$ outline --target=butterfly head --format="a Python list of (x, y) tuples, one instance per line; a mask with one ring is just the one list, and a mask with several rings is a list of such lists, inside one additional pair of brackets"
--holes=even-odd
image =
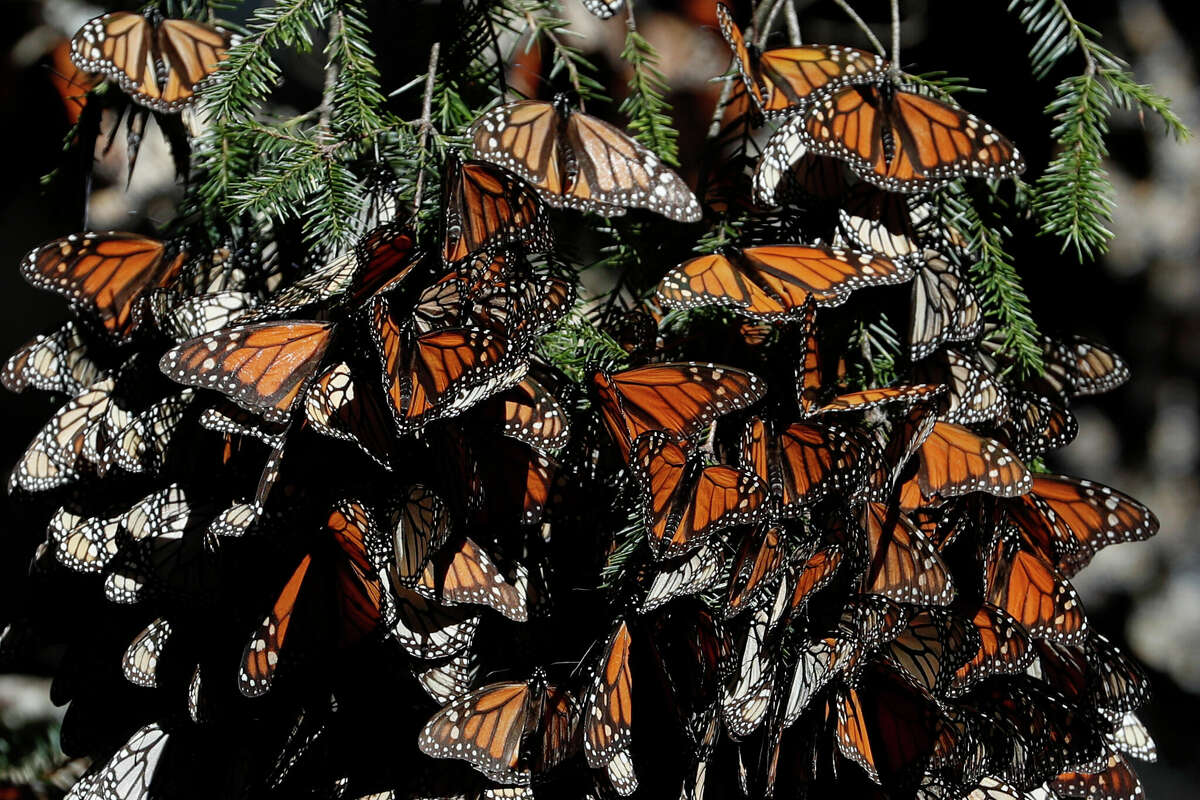
[(570, 115), (579, 104), (579, 96), (575, 91), (571, 90), (557, 92), (554, 96), (552, 102), (556, 111), (564, 118)]

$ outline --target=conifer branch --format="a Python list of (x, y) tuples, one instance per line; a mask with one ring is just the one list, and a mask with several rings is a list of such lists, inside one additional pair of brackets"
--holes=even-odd
[(1004, 336), (1003, 349), (1012, 356), (1022, 374), (1033, 374), (1042, 372), (1042, 351), (1039, 332), (1031, 312), (1030, 302), (1010, 254), (1004, 249), (1004, 240), (1011, 233), (993, 212), (985, 220), (960, 182), (941, 193), (951, 225), (966, 238), (968, 252), (976, 259), (970, 267), (972, 283), (980, 292), (985, 313), (996, 321)]
[(893, 75), (899, 74), (900, 64), (901, 28), (899, 0), (891, 0), (891, 29), (892, 37), (891, 60), (891, 68)]
[(386, 101), (379, 80), (379, 73), (375, 63), (375, 55), (369, 44), (369, 27), (362, 8), (351, 2), (340, 1), (330, 20), (330, 40), (326, 51), (331, 65), (335, 66), (332, 85), (326, 88), (334, 127), (339, 131), (349, 135), (361, 135), (376, 131), (394, 121), (384, 112)]
[(1062, 240), (1062, 250), (1073, 248), (1079, 261), (1106, 252), (1113, 232), (1109, 229), (1113, 204), (1113, 188), (1102, 163), (1108, 154), (1106, 138), (1114, 109), (1148, 109), (1162, 120), (1168, 132), (1180, 141), (1191, 134), (1170, 108), (1170, 101), (1150, 88), (1135, 81), (1126, 62), (1099, 43), (1099, 32), (1075, 18), (1065, 0), (1011, 0), (1010, 10), (1020, 9), (1018, 17), (1035, 40), (1029, 54), (1034, 77), (1045, 78), (1064, 57), (1079, 52), (1085, 65), (1081, 74), (1059, 81), (1056, 99), (1047, 106), (1046, 112), (1056, 123), (1052, 133), (1059, 150), (1043, 175), (1038, 178), (1032, 205), (1041, 220), (1043, 232)]
[(431, 46), (422, 104), (422, 114), (418, 125), (419, 133), (419, 151), (416, 181), (413, 203), (413, 214), (415, 224), (419, 224), (419, 214), (421, 207), (428, 139), (432, 128), (431, 118), (432, 110), (432, 102), (439, 61), (440, 43), (435, 41)]
[(673, 126), (670, 105), (664, 97), (668, 89), (664, 75), (656, 68), (659, 58), (655, 48), (638, 33), (631, 3), (627, 3), (627, 34), (621, 57), (630, 65), (632, 72), (628, 83), (629, 93), (620, 106), (620, 110), (629, 120), (629, 126), (634, 138), (658, 155), (663, 162), (671, 166), (678, 166), (678, 133)]

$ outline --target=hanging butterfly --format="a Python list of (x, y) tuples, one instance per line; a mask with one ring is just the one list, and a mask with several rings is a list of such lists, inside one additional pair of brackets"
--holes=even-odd
[(913, 685), (932, 696), (941, 696), (959, 668), (976, 653), (981, 644), (981, 637), (972, 623), (956, 611), (941, 609), (929, 609), (920, 612), (909, 620), (907, 626), (886, 648), (885, 657), (901, 676), (911, 681)]
[(160, 617), (149, 624), (127, 648), (122, 658), (122, 671), (126, 679), (136, 686), (152, 689), (158, 685), (157, 666), (171, 632), (170, 620)]
[(1001, 609), (1016, 620), (1031, 637), (1071, 644), (1081, 641), (1087, 629), (1087, 623), (1079, 596), (1065, 577), (1040, 555), (1012, 537), (1001, 532), (985, 554), (985, 602)]
[(727, 617), (735, 616), (748, 608), (756, 608), (762, 604), (764, 596), (768, 595), (784, 564), (784, 552), (781, 548), (780, 538), (782, 532), (779, 527), (770, 526), (752, 535), (743, 537), (742, 544), (730, 575), (725, 611)]
[(630, 748), (632, 736), (632, 676), (629, 663), (631, 638), (626, 622), (622, 621), (611, 634), (601, 659), (594, 669), (589, 688), (583, 700), (583, 748), (588, 765), (594, 769), (606, 769), (619, 795), (627, 796), (637, 789), (638, 782), (633, 770)]
[(868, 461), (863, 442), (848, 430), (819, 424), (794, 423), (775, 436), (768, 433), (768, 423), (755, 416), (748, 422), (741, 447), (742, 467), (753, 471), (770, 490), (775, 513), (785, 517), (800, 516), (807, 509), (827, 496), (852, 490), (865, 478)]
[(668, 558), (684, 553), (718, 530), (757, 521), (766, 511), (767, 488), (754, 474), (725, 465), (705, 466), (664, 434), (653, 432), (640, 437), (635, 446), (631, 463), (643, 496), (645, 521), (653, 552), (657, 558)]
[(836, 574), (843, 557), (843, 550), (838, 544), (831, 544), (809, 556), (797, 570), (797, 575), (790, 602), (792, 609), (800, 609), (812, 596), (830, 583)]
[(656, 364), (612, 373), (599, 371), (593, 377), (604, 421), (611, 435), (627, 459), (636, 440), (646, 432), (664, 431), (681, 438), (693, 437), (723, 415), (743, 409), (759, 401), (766, 394), (766, 385), (755, 375), (738, 369), (710, 363), (684, 362)]
[(969, 278), (963, 275), (947, 260), (932, 250), (925, 250), (923, 265), (917, 269), (913, 289), (909, 342), (911, 359), (917, 361), (929, 356), (942, 344), (973, 340), (982, 329), (982, 310)]
[(546, 772), (571, 755), (577, 722), (576, 702), (565, 689), (548, 683), (540, 670), (531, 681), (493, 683), (460, 697), (440, 710), (426, 723), (417, 740), (421, 751), (433, 757), (464, 760), (492, 781), (507, 785), (529, 785), (532, 775)]
[(1033, 659), (1035, 654), (1023, 628), (1014, 618), (1004, 611), (984, 603), (971, 619), (980, 641), (978, 650), (964, 663), (957, 668), (948, 689), (951, 695), (963, 693), (979, 682), (998, 674), (1021, 674)]
[(915, 366), (914, 373), (917, 379), (933, 384), (943, 384), (947, 390), (938, 406), (938, 418), (945, 422), (961, 425), (969, 425), (983, 422), (1002, 421), (1010, 415), (1009, 394), (995, 377), (977, 360), (957, 350), (947, 348), (942, 353)]
[(135, 102), (161, 113), (177, 113), (194, 102), (198, 90), (213, 74), (225, 57), (233, 39), (229, 32), (194, 20), (163, 18), (156, 10), (143, 14), (119, 11), (97, 17), (87, 22), (71, 40), (71, 59), (82, 71), (102, 74), (119, 85)]
[[(760, 154), (754, 172), (752, 184), (754, 201), (763, 206), (785, 205), (811, 198), (826, 202), (837, 202), (848, 192), (849, 184), (847, 170), (843, 162), (824, 156), (806, 154), (792, 161), (790, 156), (803, 148), (803, 144), (782, 139), (772, 139)], [(891, 254), (871, 249), (891, 258)]]
[(859, 177), (891, 192), (926, 192), (966, 176), (995, 179), (1021, 174), (1025, 163), (1013, 144), (986, 123), (956, 107), (884, 80), (863, 85), (852, 85), (824, 95), (807, 110), (785, 122), (771, 138), (803, 146), (803, 151), (780, 145), (789, 164), (808, 152), (844, 160)]
[(21, 393), (30, 387), (47, 392), (75, 395), (102, 377), (103, 371), (88, 355), (88, 346), (74, 322), (68, 321), (59, 329), (49, 334), (40, 334), (19, 349), (9, 358), (0, 374), (0, 384), (13, 393)]
[(1014, 497), (1028, 493), (1033, 485), (1031, 474), (1014, 454), (997, 441), (976, 434), (962, 426), (939, 421), (934, 424), (929, 434), (918, 448), (919, 462), (917, 477), (921, 492), (926, 497), (950, 497), (973, 492), (985, 492), (1001, 497)]
[(1048, 783), (1048, 787), (1056, 796), (1064, 798), (1095, 798), (1099, 800), (1139, 800), (1145, 796), (1139, 779), (1126, 759), (1120, 754), (1108, 755), (1102, 769), (1096, 772), (1072, 771), (1061, 773)]
[(495, 405), (498, 416), (502, 418), (501, 433), (542, 453), (554, 453), (565, 447), (570, 437), (570, 421), (567, 411), (541, 383), (527, 376), (514, 386), (497, 396)]
[(72, 789), (68, 796), (73, 800), (104, 800), (108, 798), (129, 798), (133, 800), (146, 800), (151, 797), (150, 786), (170, 736), (157, 721), (140, 728), (132, 734), (127, 742), (116, 751), (108, 761), (84, 775)]
[(767, 116), (778, 116), (793, 113), (806, 107), (817, 99), (842, 86), (879, 80), (885, 76), (888, 66), (887, 62), (873, 54), (854, 48), (830, 45), (814, 45), (778, 49), (761, 52), (747, 44), (741, 31), (733, 21), (731, 11), (719, 2), (716, 10), (722, 33), (734, 54), (734, 59), (746, 88), (758, 109)]
[(1012, 449), (1024, 460), (1031, 460), (1040, 457), (1049, 451), (1064, 447), (1076, 438), (1078, 431), (1078, 421), (1066, 404), (1053, 397), (1019, 389), (1009, 392), (1009, 417), (1000, 423), (1000, 433)]
[(86, 466), (82, 455), (88, 438), (95, 435), (97, 425), (102, 421), (117, 383), (111, 378), (103, 378), (82, 391), (57, 410), (34, 438), (13, 469), (9, 478), (9, 491), (20, 489), (27, 492), (43, 492), (69, 484), (79, 478)]
[(1036, 549), (1039, 554), (1056, 565), (1063, 575), (1071, 577), (1089, 563), (1096, 552), (1111, 544), (1148, 539), (1157, 532), (1160, 523), (1148, 508), (1127, 495), (1104, 485), (1060, 475), (1042, 474), (1033, 477), (1030, 492), (1007, 507), (1009, 516), (1021, 531), (1024, 540)]
[(397, 612), (397, 619), (390, 633), (409, 655), (417, 659), (430, 660), (451, 657), (462, 653), (471, 646), (481, 619), (480, 615), (470, 608), (445, 606), (403, 586), (393, 586)]
[(721, 545), (710, 542), (699, 546), (675, 565), (660, 563), (642, 602), (641, 611), (647, 613), (677, 598), (701, 593), (712, 587), (722, 576), (724, 561)]
[[(294, 624), (307, 629), (305, 633), (313, 639), (311, 646), (328, 647), (330, 638), (339, 646), (350, 645), (393, 623), (395, 611), (390, 604), (386, 588), (372, 564), (369, 552), (386, 547), (366, 509), (356, 501), (339, 501), (331, 510), (322, 532), (321, 550), (306, 553), (285, 585), (269, 613), (246, 645), (238, 677), (239, 690), (247, 697), (257, 697), (270, 690), (285, 645), (296, 638), (287, 636)], [(313, 615), (333, 615), (331, 632), (314, 623)], [(328, 572), (325, 577), (332, 580), (332, 587), (310, 587), (320, 579), (319, 572)], [(334, 601), (324, 591), (331, 588)], [(296, 616), (301, 609), (301, 599), (304, 603), (302, 616)]]
[(376, 397), (377, 388), (374, 384), (362, 385), (355, 379), (347, 362), (339, 362), (318, 376), (307, 392), (304, 405), (306, 418), (316, 431), (336, 439), (353, 444), (374, 461), (389, 470), (395, 463), (396, 455), (390, 415), (380, 398)]
[(63, 295), (79, 313), (97, 320), (108, 335), (116, 339), (126, 339), (139, 324), (138, 300), (149, 290), (169, 285), (178, 276), (185, 257), (183, 253), (171, 254), (166, 243), (125, 232), (110, 231), (106, 233), (73, 234), (49, 242), (31, 251), (22, 262), (21, 273), (31, 285)]
[(334, 323), (315, 321), (291, 321), (282, 323), (261, 323), (231, 327), (190, 340), (167, 351), (158, 363), (162, 372), (179, 383), (219, 391), (245, 409), (261, 414), (268, 422), (285, 422), (319, 367), (332, 337)]
[(604, 121), (571, 109), (561, 94), (553, 103), (525, 100), (503, 105), (484, 114), (469, 129), (476, 156), (508, 168), (535, 187), (549, 205), (615, 216), (623, 215), (627, 208), (645, 208), (677, 221), (694, 222), (701, 218), (701, 208), (687, 185), (652, 152)]
[(246, 323), (291, 316), (311, 306), (348, 306), (355, 309), (365, 302), (398, 286), (422, 264), (423, 253), (416, 247), (415, 236), (411, 229), (389, 222), (372, 230), (359, 239), (354, 248), (334, 258), (321, 267), (307, 272), (295, 281), (276, 290), (267, 301), (242, 315), (241, 320)]
[(408, 332), (392, 312), (385, 297), (372, 302), (370, 309), (371, 331), (383, 371), (384, 384), (394, 422), (400, 434), (418, 433), (431, 421), (453, 416), (518, 382), (528, 369), (528, 362), (519, 356), (504, 335), (476, 327), (446, 328), (415, 336)]
[(418, 681), (430, 696), (441, 705), (446, 705), (469, 692), (478, 674), (479, 663), (476, 651), (467, 650), (447, 659), (442, 663), (427, 667), (420, 667), (413, 669)]
[(667, 274), (659, 284), (656, 296), (666, 308), (689, 308), (713, 305), (731, 307), (752, 318), (768, 321), (798, 318), (810, 296), (821, 306), (839, 305), (857, 288), (902, 283), (912, 278), (912, 269), (882, 257), (822, 246), (774, 245), (730, 250), (689, 260)]
[[(528, 621), (528, 602), (526, 580), (509, 580), (486, 551), (470, 538), (462, 537), (457, 544), (444, 547), (427, 560), (417, 590), (448, 605), (466, 604), (487, 606), (516, 622)], [(522, 576), (524, 568), (520, 567), (517, 574)]]
[(776, 654), (766, 641), (769, 625), (769, 614), (764, 608), (754, 612), (744, 640), (740, 656), (726, 686), (721, 695), (721, 718), (730, 736), (739, 741), (752, 734), (764, 721), (774, 687), (777, 664)]
[[(924, 247), (923, 242), (930, 238), (929, 233), (921, 223), (923, 206), (918, 204), (908, 195), (886, 192), (866, 182), (860, 182), (850, 187), (838, 212), (837, 240), (844, 240), (849, 247), (877, 254), (919, 266)], [(764, 150), (787, 164), (788, 152), (804, 145), (785, 139), (772, 139)], [(797, 164), (813, 158), (826, 158), (846, 170), (844, 162), (824, 156), (804, 155)]]
[(868, 566), (863, 578), (863, 591), (903, 603), (919, 603), (929, 605), (948, 605), (955, 597), (955, 588), (949, 570), (929, 540), (897, 509), (878, 503), (867, 503), (863, 513), (863, 527), (866, 537)]
[(442, 252), (443, 261), (449, 264), (456, 263), (485, 248), (499, 244), (520, 244), (527, 254), (548, 251), (554, 243), (542, 201), (532, 187), (504, 168), (484, 161), (462, 161), (452, 152), (446, 159), (443, 187), (443, 200), (445, 207), (445, 233)]

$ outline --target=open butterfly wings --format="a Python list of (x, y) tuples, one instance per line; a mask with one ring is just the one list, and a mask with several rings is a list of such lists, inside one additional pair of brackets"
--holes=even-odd
[(785, 48), (752, 54), (728, 7), (718, 2), (716, 11), (722, 34), (733, 51), (737, 67), (747, 90), (760, 111), (767, 116), (778, 116), (796, 112), (820, 96), (848, 84), (863, 83), (884, 78), (888, 63), (874, 54), (849, 47), (822, 45)]
[(159, 112), (176, 113), (194, 102), (197, 89), (215, 72), (231, 44), (231, 34), (195, 20), (154, 18), (130, 12), (114, 12), (92, 19), (71, 40), (71, 58), (82, 71), (101, 74), (114, 81), (138, 103)]
[(482, 161), (461, 161), (452, 154), (447, 160), (444, 190), (446, 216), (442, 258), (447, 263), (455, 263), (487, 247), (508, 244), (520, 244), (529, 254), (551, 248), (553, 240), (542, 202), (532, 187), (504, 168)]
[(128, 336), (139, 321), (136, 304), (146, 291), (168, 285), (179, 273), (185, 256), (181, 253), (169, 258), (163, 242), (129, 233), (114, 232), (74, 234), (54, 240), (30, 252), (22, 263), (22, 274), (33, 286), (55, 292), (67, 298), (75, 309), (98, 321), (110, 336), (122, 338)]
[(1021, 174), (1025, 165), (1016, 147), (988, 124), (962, 110), (916, 92), (882, 83), (846, 87), (822, 99), (806, 114), (788, 121), (775, 135), (792, 137), (806, 145), (808, 151), (845, 160), (859, 176), (891, 192), (924, 192), (966, 176), (995, 179)]
[(645, 208), (675, 220), (687, 222), (700, 220), (700, 206), (686, 184), (653, 153), (607, 123), (577, 111), (560, 112), (555, 103), (527, 100), (503, 105), (481, 116), (469, 130), (476, 156), (500, 164), (536, 187), (548, 204), (614, 216), (624, 214), (626, 208)]
[(684, 263), (666, 275), (659, 285), (657, 297), (667, 308), (687, 308), (715, 305), (732, 307), (748, 316), (766, 321), (799, 318), (810, 296), (821, 306), (839, 305), (857, 288), (901, 283), (911, 279), (913, 274), (910, 268), (880, 256), (822, 246), (776, 245), (754, 247), (722, 254), (702, 256)]

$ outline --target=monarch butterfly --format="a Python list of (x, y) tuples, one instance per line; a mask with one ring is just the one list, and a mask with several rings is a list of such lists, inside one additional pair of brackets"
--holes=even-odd
[[(837, 239), (843, 239), (852, 247), (916, 265), (920, 262), (924, 250), (923, 242), (933, 237), (922, 222), (932, 214), (923, 205), (914, 203), (910, 196), (883, 191), (868, 183), (860, 182), (850, 187), (838, 212)], [(770, 152), (787, 164), (788, 152), (805, 145), (786, 139), (772, 139), (763, 153)], [(825, 158), (845, 169), (844, 162), (824, 156), (804, 155), (798, 163), (814, 158)]]
[(163, 598), (178, 606), (190, 606), (200, 601), (217, 583), (215, 547), (211, 534), (197, 528), (199, 518), (185, 492), (175, 483), (144, 498), (127, 511), (121, 521), (123, 545), (106, 572), (105, 579), (105, 594), (113, 602), (127, 605), (155, 598)]
[(701, 545), (684, 557), (678, 565), (672, 566), (662, 564), (651, 581), (641, 605), (642, 612), (647, 613), (677, 598), (702, 593), (718, 581), (722, 576), (724, 561), (721, 546), (710, 542)]
[[(1046, 337), (1041, 338), (1043, 373), (1028, 383), (1029, 390), (1064, 400), (1077, 396), (1107, 392), (1123, 384), (1131, 376), (1128, 367), (1116, 353), (1101, 344), (1076, 336), (1066, 343)], [(998, 372), (1010, 366), (1012, 359), (1005, 351), (1003, 332), (997, 327), (986, 326), (980, 344), (980, 353), (992, 359), (992, 370)]]
[(752, 734), (763, 722), (774, 687), (776, 667), (776, 659), (773, 650), (765, 644), (770, 620), (767, 610), (760, 609), (754, 613), (747, 631), (737, 666), (730, 677), (730, 685), (726, 686), (721, 695), (721, 717), (730, 736), (740, 740)]
[(127, 12), (113, 12), (89, 20), (71, 40), (71, 58), (82, 71), (102, 74), (114, 81), (136, 102), (157, 112), (176, 113), (193, 102), (198, 89), (216, 70), (231, 44), (231, 36), (228, 32), (194, 20), (165, 18), (154, 12), (145, 15)]
[(910, 680), (918, 688), (932, 695), (940, 696), (958, 668), (979, 649), (981, 638), (972, 623), (957, 613), (939, 609), (929, 609), (920, 612), (909, 620), (907, 627), (892, 641), (885, 652), (885, 658), (898, 670), (898, 674)]
[(466, 604), (487, 606), (516, 622), (528, 621), (528, 613), (526, 588), (523, 581), (510, 582), (491, 558), (480, 546), (468, 537), (462, 537), (456, 546), (444, 548), (427, 562), (420, 581), (421, 590), (436, 593), (437, 598), (448, 605)]
[(785, 728), (794, 724), (807, 709), (815, 695), (822, 690), (837, 673), (837, 641), (832, 636), (805, 643), (801, 648), (793, 672), (784, 709), (783, 724)]
[(784, 554), (780, 546), (781, 530), (777, 527), (769, 526), (754, 535), (744, 537), (731, 574), (726, 603), (726, 616), (734, 616), (747, 608), (756, 606), (779, 572), (784, 560)]
[[(600, 661), (594, 669), (589, 689), (583, 700), (584, 731), (583, 748), (588, 765), (594, 769), (607, 769), (619, 794), (623, 796), (631, 794), (637, 788), (637, 779), (630, 764), (628, 770), (623, 768), (630, 758), (629, 750), (632, 737), (632, 676), (629, 662), (631, 638), (626, 621), (621, 621), (610, 636)], [(617, 769), (611, 766), (614, 760), (618, 761)]]
[(527, 376), (510, 389), (498, 395), (496, 405), (502, 420), (501, 433), (544, 454), (555, 452), (565, 447), (570, 437), (570, 421), (566, 411), (557, 400), (541, 383)]
[(167, 619), (160, 617), (149, 624), (134, 640), (126, 650), (122, 658), (122, 671), (126, 679), (136, 686), (152, 689), (158, 685), (157, 666), (171, 632), (171, 625)]
[[(829, 202), (840, 200), (848, 190), (847, 170), (843, 162), (824, 156), (806, 154), (791, 161), (791, 155), (804, 145), (773, 138), (760, 155), (754, 171), (752, 183), (754, 200), (762, 206), (783, 205), (810, 197)], [(871, 250), (891, 257), (893, 255), (877, 250)]]
[(874, 388), (845, 393), (831, 397), (829, 389), (821, 382), (821, 358), (819, 353), (816, 322), (816, 304), (809, 300), (802, 308), (802, 328), (804, 332), (804, 347), (796, 367), (797, 380), (796, 384), (798, 405), (803, 417), (813, 417), (832, 412), (863, 411), (895, 402), (911, 403), (928, 402), (943, 391), (942, 386), (927, 384)]
[(766, 386), (756, 375), (738, 369), (709, 363), (684, 362), (658, 364), (635, 368), (612, 374), (598, 371), (593, 378), (605, 424), (627, 459), (634, 443), (642, 434), (653, 431), (665, 431), (681, 438), (688, 438), (698, 433), (722, 415), (743, 409), (759, 401), (765, 395)]
[(1120, 754), (1112, 754), (1107, 757), (1102, 769), (1095, 772), (1079, 771), (1064, 772), (1049, 782), (1048, 786), (1058, 797), (1086, 797), (1101, 800), (1136, 800), (1145, 796), (1139, 779), (1126, 759)]
[(105, 569), (121, 548), (118, 537), (124, 517), (123, 513), (108, 517), (101, 516), (91, 517), (77, 514), (63, 506), (55, 512), (47, 526), (48, 541), (55, 546), (55, 555), (59, 562), (76, 572), (87, 573), (98, 573)]
[(177, 382), (202, 388), (217, 390), (245, 409), (261, 414), (269, 422), (287, 422), (295, 403), (316, 373), (331, 339), (333, 323), (313, 321), (294, 321), (283, 323), (261, 323), (232, 327), (190, 340), (167, 351), (158, 363), (162, 372)]
[(394, 586), (416, 587), (429, 561), (448, 539), (451, 532), (450, 510), (440, 495), (422, 484), (414, 484), (402, 493), (403, 500), (385, 513), (385, 518), (392, 531), (392, 562), (382, 566), (388, 572)]
[(1075, 439), (1078, 432), (1078, 422), (1065, 403), (1060, 403), (1052, 397), (1018, 389), (1010, 393), (1010, 411), (1007, 419), (1000, 424), (1000, 431), (1009, 445), (1022, 459), (1029, 460), (1038, 457), (1049, 451), (1063, 447)]
[(149, 301), (156, 327), (177, 343), (212, 333), (230, 326), (254, 306), (254, 298), (247, 293), (238, 291), (224, 291), (178, 299), (173, 293), (166, 290), (156, 290), (149, 295)]
[(1081, 641), (1088, 627), (1079, 596), (1066, 578), (1039, 554), (1029, 550), (1006, 535), (998, 535), (985, 557), (985, 602), (1008, 612), (1032, 637), (1072, 644)]
[(656, 557), (661, 558), (676, 556), (695, 546), (716, 531), (732, 526), (756, 521), (766, 509), (766, 486), (753, 474), (725, 465), (704, 467), (695, 458), (689, 458), (681, 447), (663, 433), (649, 433), (639, 439), (635, 447), (632, 463), (644, 497), (646, 525)]
[(30, 387), (47, 392), (75, 395), (102, 377), (103, 371), (88, 355), (88, 346), (74, 322), (69, 321), (51, 334), (40, 334), (23, 346), (9, 358), (0, 374), (0, 384), (10, 391), (20, 393)]
[(1157, 532), (1160, 523), (1148, 508), (1127, 495), (1104, 485), (1060, 475), (1043, 474), (1033, 478), (1030, 493), (1009, 506), (1009, 516), (1021, 531), (1024, 540), (1068, 577), (1077, 574), (1100, 549), (1114, 543), (1145, 540)]
[[(803, 143), (806, 151), (845, 160), (858, 176), (890, 192), (925, 192), (966, 176), (995, 179), (1023, 173), (1024, 161), (1012, 143), (986, 123), (956, 107), (884, 81), (865, 85), (853, 85), (824, 96), (807, 111), (787, 121), (773, 136)], [(793, 152), (788, 159), (791, 163), (803, 153)]]
[(700, 220), (700, 206), (684, 182), (659, 160), (658, 156), (612, 126), (596, 118), (570, 109), (561, 94), (553, 103), (525, 100), (503, 105), (481, 116), (470, 128), (475, 155), (506, 167), (534, 186), (549, 205), (616, 216), (624, 214), (626, 208), (645, 208), (682, 223)]
[(927, 360), (915, 367), (915, 374), (920, 380), (945, 386), (947, 390), (939, 407), (941, 420), (952, 424), (967, 425), (983, 422), (1004, 420), (1010, 414), (1008, 394), (997, 379), (975, 359), (948, 347), (939, 356)]
[(540, 252), (552, 248), (553, 240), (542, 202), (533, 188), (504, 168), (484, 161), (462, 161), (452, 152), (446, 160), (443, 188), (445, 208), (445, 233), (442, 254), (443, 261), (449, 264), (458, 262), (486, 247), (501, 244), (520, 243), (527, 253)]
[(347, 362), (339, 362), (320, 375), (312, 384), (305, 397), (305, 416), (316, 431), (333, 438), (353, 444), (380, 466), (390, 469), (396, 457), (389, 413), (375, 393), (375, 387), (358, 385)]
[(934, 751), (940, 715), (932, 700), (910, 686), (892, 670), (880, 665), (873, 665), (856, 688), (841, 687), (836, 695), (836, 737), (840, 755), (860, 766), (873, 782), (898, 790), (920, 778), (911, 774), (913, 765), (927, 763)]
[(875, 55), (855, 48), (825, 45), (784, 48), (758, 53), (748, 46), (730, 11), (725, 5), (717, 3), (717, 14), (723, 36), (734, 53), (735, 61), (746, 88), (759, 110), (770, 117), (794, 112), (833, 90), (845, 85), (878, 80), (886, 74), (887, 62)]
[(102, 421), (116, 387), (115, 380), (107, 377), (97, 381), (60, 407), (36, 435), (11, 472), (9, 480), (9, 491), (19, 489), (29, 492), (42, 492), (70, 484), (78, 478), (85, 466), (82, 456), (88, 436), (95, 436), (97, 425)]
[(63, 295), (82, 314), (97, 319), (109, 337), (120, 339), (128, 337), (139, 324), (138, 301), (148, 290), (167, 286), (179, 275), (185, 256), (182, 252), (169, 257), (167, 245), (160, 241), (124, 232), (111, 231), (104, 233), (72, 234), (46, 243), (27, 254), (21, 265), (22, 274), (33, 286)]
[(1011, 451), (995, 440), (977, 435), (965, 427), (941, 421), (934, 423), (931, 431), (919, 447), (919, 463), (917, 477), (922, 494), (927, 497), (949, 497), (972, 492), (985, 492), (1002, 497), (1013, 497), (1027, 493), (1033, 485), (1030, 473)]
[(955, 589), (948, 569), (929, 540), (899, 511), (878, 503), (867, 503), (863, 513), (863, 525), (867, 540), (868, 568), (863, 577), (863, 591), (903, 603), (921, 603), (929, 605), (948, 605), (955, 597)]
[(415, 337), (407, 334), (391, 312), (385, 298), (377, 298), (370, 306), (371, 331), (383, 371), (384, 383), (394, 423), (401, 434), (417, 433), (432, 421), (454, 415), (521, 380), (529, 363), (515, 356), (506, 337), (500, 334), (474, 327), (435, 330)]
[[(316, 552), (317, 559), (333, 558), (336, 625), (336, 642), (340, 645), (349, 645), (373, 633), (380, 627), (391, 627), (394, 612), (386, 596), (386, 588), (372, 565), (368, 552), (385, 547), (368, 511), (358, 501), (343, 501), (334, 504), (324, 525), (323, 534), (332, 539), (330, 552)], [(301, 599), (315, 590), (304, 591), (317, 579), (308, 576), (323, 566), (314, 564), (314, 551), (303, 556), (270, 611), (246, 645), (238, 677), (239, 690), (247, 697), (257, 697), (268, 691), (273, 683), (279, 661)], [(319, 606), (309, 605), (308, 611), (316, 613)], [(311, 618), (304, 624), (312, 626)]]
[(947, 690), (952, 695), (961, 694), (979, 682), (997, 674), (1015, 674), (1023, 672), (1036, 655), (1022, 626), (1006, 612), (985, 603), (976, 611), (971, 620), (978, 634), (979, 646), (976, 652), (964, 663), (958, 666)]
[[(461, 697), (441, 709), (426, 724), (418, 737), (418, 745), (422, 752), (434, 757), (465, 760), (493, 782), (510, 785), (528, 785), (533, 774), (547, 771), (569, 755), (577, 722), (575, 701), (565, 689), (548, 683), (539, 671), (531, 681), (493, 683)], [(530, 740), (530, 751), (522, 758), (522, 741)]]
[(1066, 646), (1050, 642), (1038, 642), (1040, 678), (1064, 694), (1111, 714), (1123, 714), (1143, 706), (1149, 699), (1149, 680), (1143, 671), (1123, 653), (1100, 635), (1093, 633), (1084, 644), (1078, 647)]
[(132, 734), (127, 742), (99, 769), (82, 777), (72, 789), (69, 796), (74, 800), (101, 800), (105, 798), (118, 797), (142, 800), (150, 797), (150, 786), (170, 736), (157, 721), (140, 728)]
[(822, 246), (775, 245), (754, 247), (699, 257), (685, 262), (666, 275), (659, 284), (656, 297), (668, 308), (688, 308), (712, 305), (731, 307), (752, 318), (769, 321), (795, 318), (799, 316), (807, 299), (812, 296), (818, 305), (831, 306), (841, 304), (855, 288), (902, 283), (912, 278), (911, 269), (883, 257)]
[(799, 568), (790, 603), (793, 609), (801, 608), (811, 596), (829, 584), (835, 575), (842, 561), (843, 551), (839, 545), (831, 544), (811, 555)]
[(417, 668), (414, 672), (419, 682), (429, 695), (441, 705), (446, 705), (468, 692), (473, 684), (480, 668), (475, 651), (467, 650), (449, 658), (443, 663), (426, 668)]
[(1123, 752), (1138, 759), (1153, 762), (1157, 760), (1157, 747), (1149, 732), (1134, 712), (1126, 712), (1116, 724), (1114, 729), (1107, 737), (1110, 743)]
[(267, 302), (242, 315), (242, 322), (252, 322), (292, 315), (306, 307), (329, 302), (356, 306), (399, 285), (422, 263), (422, 253), (416, 246), (413, 232), (409, 229), (389, 222), (370, 231), (361, 238), (352, 249), (276, 291)]
[(848, 431), (832, 426), (796, 423), (789, 426), (777, 435), (769, 435), (767, 423), (756, 416), (748, 422), (742, 445), (742, 467), (753, 471), (771, 490), (772, 497), (778, 506), (777, 513), (783, 516), (797, 516), (827, 495), (852, 489), (865, 477), (867, 461), (863, 443)]
[(480, 615), (467, 608), (452, 608), (427, 598), (416, 592), (401, 585), (393, 587), (397, 609), (397, 619), (390, 632), (408, 654), (418, 659), (429, 660), (451, 657), (462, 652), (471, 646), (480, 622)]
[(970, 281), (956, 270), (951, 263), (932, 250), (926, 250), (923, 264), (916, 272), (916, 279), (913, 284), (912, 307), (909, 339), (911, 358), (915, 361), (925, 358), (945, 343), (973, 340), (982, 328), (982, 311)]

